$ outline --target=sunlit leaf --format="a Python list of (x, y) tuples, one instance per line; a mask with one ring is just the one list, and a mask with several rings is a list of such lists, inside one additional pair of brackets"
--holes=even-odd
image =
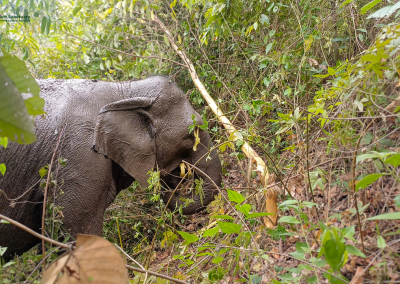
[(1, 165), (0, 163), (0, 172), (4, 177), (4, 175), (6, 171), (6, 166), (3, 162)]
[(385, 174), (371, 174), (366, 176), (356, 184), (356, 191), (360, 190), (361, 189), (365, 188), (374, 182), (379, 179), (379, 177), (383, 176)]
[(301, 222), (299, 221), (294, 217), (292, 216), (284, 216), (282, 217), (278, 220), (279, 223), (283, 223), (298, 224)]
[(216, 235), (219, 231), (219, 227), (214, 227), (216, 228), (209, 229), (205, 231), (204, 230), (203, 237), (208, 237)]
[(189, 244), (197, 241), (198, 239), (199, 238), (195, 235), (185, 232), (181, 231), (177, 231), (188, 244), (189, 242)]
[(228, 198), (229, 200), (238, 204), (241, 204), (245, 199), (241, 194), (235, 191), (228, 189), (227, 190), (228, 194)]
[(365, 219), (364, 221), (377, 220), (395, 220), (400, 219), (400, 212), (394, 212), (392, 213), (387, 213), (379, 215)]
[(242, 227), (242, 225), (238, 224), (236, 224), (228, 222), (222, 222), (218, 221), (217, 224), (218, 222), (219, 227), (223, 233), (228, 234), (239, 233)]

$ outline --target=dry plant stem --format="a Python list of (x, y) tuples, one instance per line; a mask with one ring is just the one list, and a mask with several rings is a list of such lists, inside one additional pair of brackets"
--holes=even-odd
[(189, 284), (190, 283), (177, 279), (164, 275), (154, 272), (151, 271), (138, 268), (127, 265), (126, 264), (127, 269), (143, 273), (147, 273), (154, 276), (171, 281), (177, 283), (185, 284)]
[[(143, 270), (145, 270), (143, 266), (138, 262), (126, 253), (123, 249), (119, 247), (115, 244), (114, 243), (115, 247), (116, 247), (129, 259), (136, 264)], [(147, 280), (148, 276), (148, 272), (144, 272), (146, 273), (145, 278), (143, 282), (145, 284)]]
[[(42, 236), (44, 236), (45, 224), (46, 203), (47, 201), (47, 193), (49, 186), (52, 167), (57, 150), (60, 143), (61, 138), (64, 132), (66, 125), (64, 125), (63, 129), (59, 135), (56, 146), (53, 152), (52, 158), (48, 169), (48, 173), (47, 177), (43, 203), (42, 221), (42, 225), (41, 232)], [(42, 257), (44, 261), (43, 262), (43, 267), (46, 267), (46, 261), (45, 257), (46, 255), (45, 240), (42, 239), (42, 251), (43, 253)]]
[(358, 223), (363, 253), (365, 254), (364, 240), (362, 232), (362, 226), (361, 224), (357, 198), (356, 191), (355, 169), (356, 159), (359, 146), (361, 140), (364, 135), (368, 129), (373, 123), (376, 120), (372, 120), (366, 127), (361, 134), (357, 142), (354, 153), (352, 164), (352, 186), (354, 201), (354, 205), (356, 209)]
[[(174, 41), (173, 37), (169, 30), (166, 27), (159, 19), (156, 14), (154, 16), (154, 20), (161, 28), (167, 36), (171, 45), (177, 53), (182, 59), (186, 64), (188, 68), (193, 81), (201, 94), (219, 120), (227, 130), (230, 135), (232, 135), (235, 140), (242, 139), (235, 128), (219, 107), (217, 105), (213, 99), (209, 94), (205, 87), (198, 77), (195, 69), (193, 64), (186, 54), (182, 48), (178, 47)], [(250, 146), (245, 140), (241, 150), (245, 153), (245, 155), (255, 161), (257, 165), (257, 169), (261, 174), (262, 179), (261, 180), (263, 186), (266, 186), (269, 176), (269, 174), (266, 166), (264, 162), (258, 155)], [(273, 202), (276, 208), (267, 208), (267, 212), (276, 212), (277, 208), (276, 201), (276, 194), (268, 194), (268, 190), (265, 195), (268, 201), (270, 195), (275, 198)], [(266, 226), (271, 228), (275, 226), (274, 222), (269, 221)]]
[[(367, 125), (361, 134), (358, 140), (355, 148), (354, 153), (352, 164), (352, 186), (354, 198), (354, 203), (356, 210), (358, 223), (363, 253), (365, 254), (364, 240), (362, 232), (362, 228), (361, 224), (357, 198), (356, 193), (356, 186), (355, 181), (356, 183), (355, 174), (355, 167), (357, 154), (359, 146), (360, 143), (362, 138), (365, 134), (369, 128), (374, 122), (377, 119), (375, 118)], [(398, 106), (400, 103), (400, 97), (396, 99), (386, 107), (385, 106), (385, 110), (394, 111), (394, 108)]]
[[(315, 203), (315, 200), (313, 191), (311, 183), (310, 175), (309, 162), (309, 119), (307, 114), (306, 121), (306, 166), (308, 182), (312, 198), (313, 203)], [(309, 91), (307, 86), (306, 99), (308, 105), (309, 95)], [(316, 206), (314, 206), (317, 217), (319, 220), (319, 213)]]
[(29, 233), (38, 238), (55, 245), (64, 248), (68, 249), (71, 247), (66, 244), (61, 243), (44, 236), (36, 232), (31, 229), (20, 223), (1, 214), (0, 215), (0, 219), (2, 219), (19, 228)]

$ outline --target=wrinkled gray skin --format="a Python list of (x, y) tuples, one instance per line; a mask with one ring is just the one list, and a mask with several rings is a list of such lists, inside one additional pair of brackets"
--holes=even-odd
[[(7, 168), (5, 176), (0, 178), (0, 187), (11, 200), (33, 187), (11, 207), (10, 202), (0, 195), (0, 213), (13, 219), (39, 232), (41, 227), (43, 190), (38, 184), (40, 177), (38, 172), (44, 166), (49, 164), (60, 133), (65, 127), (59, 148), (60, 157), (67, 159), (66, 166), (53, 171), (53, 175), (64, 192), (57, 200), (57, 204), (63, 207), (63, 226), (73, 234), (80, 233), (98, 235), (102, 235), (103, 216), (106, 209), (120, 191), (128, 187), (136, 180), (143, 186), (147, 186), (148, 171), (157, 167), (160, 171), (162, 180), (173, 190), (179, 182), (179, 165), (184, 160), (194, 164), (208, 151), (208, 147), (212, 145), (210, 135), (201, 129), (199, 133), (201, 143), (197, 146), (197, 151), (193, 151), (195, 137), (189, 133), (188, 127), (193, 123), (191, 116), (195, 115), (197, 123), (202, 124), (201, 118), (192, 107), (182, 91), (166, 77), (154, 76), (143, 80), (122, 82), (110, 82), (86, 80), (39, 80), (41, 95), (46, 101), (45, 110), (47, 114), (44, 118), (39, 116), (35, 118), (37, 141), (30, 145), (19, 145), (11, 142), (6, 149), (0, 149), (0, 162), (6, 164)], [(0, 247), (7, 247), (6, 258), (22, 253), (38, 243), (38, 239), (12, 225), (0, 224)], [(204, 191), (203, 206), (198, 196), (193, 197), (195, 201), (183, 210), (183, 214), (192, 214), (201, 210), (212, 201), (217, 191), (207, 177), (200, 172), (195, 173), (204, 180)], [(221, 167), (218, 155), (214, 150), (210, 155), (212, 159), (202, 159), (197, 164), (219, 187), (221, 183)], [(174, 195), (169, 206), (172, 210), (181, 203), (179, 196)], [(168, 201), (170, 193), (163, 195), (164, 202)]]

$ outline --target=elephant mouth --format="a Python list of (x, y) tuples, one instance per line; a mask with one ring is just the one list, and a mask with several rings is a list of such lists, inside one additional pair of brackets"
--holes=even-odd
[(169, 173), (162, 177), (163, 185), (165, 191), (173, 191), (177, 188), (176, 193), (180, 195), (186, 195), (192, 191), (195, 187), (196, 182), (195, 184), (196, 179), (200, 181), (200, 178), (196, 172), (187, 173), (186, 170), (183, 178), (181, 175), (182, 175), (180, 166), (179, 165), (172, 168)]

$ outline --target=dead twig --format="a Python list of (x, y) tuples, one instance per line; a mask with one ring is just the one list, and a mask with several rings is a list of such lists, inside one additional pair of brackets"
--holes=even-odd
[[(42, 222), (42, 224), (41, 233), (44, 237), (45, 223), (46, 203), (48, 187), (49, 187), (51, 171), (55, 156), (56, 153), (62, 136), (66, 127), (66, 125), (65, 124), (59, 135), (55, 149), (54, 149), (50, 165), (49, 165), (47, 177), (43, 203)], [(44, 261), (43, 260), (43, 264), (44, 268), (46, 266), (46, 262), (45, 258), (46, 254), (45, 245), (45, 241), (46, 240), (42, 239), (42, 249), (43, 255), (42, 257)]]
[(24, 225), (20, 223), (1, 214), (0, 215), (0, 219), (2, 219), (19, 228), (25, 231), (42, 240), (53, 244), (60, 247), (68, 249), (70, 248), (70, 246), (57, 241), (53, 240), (38, 233), (29, 228)]

